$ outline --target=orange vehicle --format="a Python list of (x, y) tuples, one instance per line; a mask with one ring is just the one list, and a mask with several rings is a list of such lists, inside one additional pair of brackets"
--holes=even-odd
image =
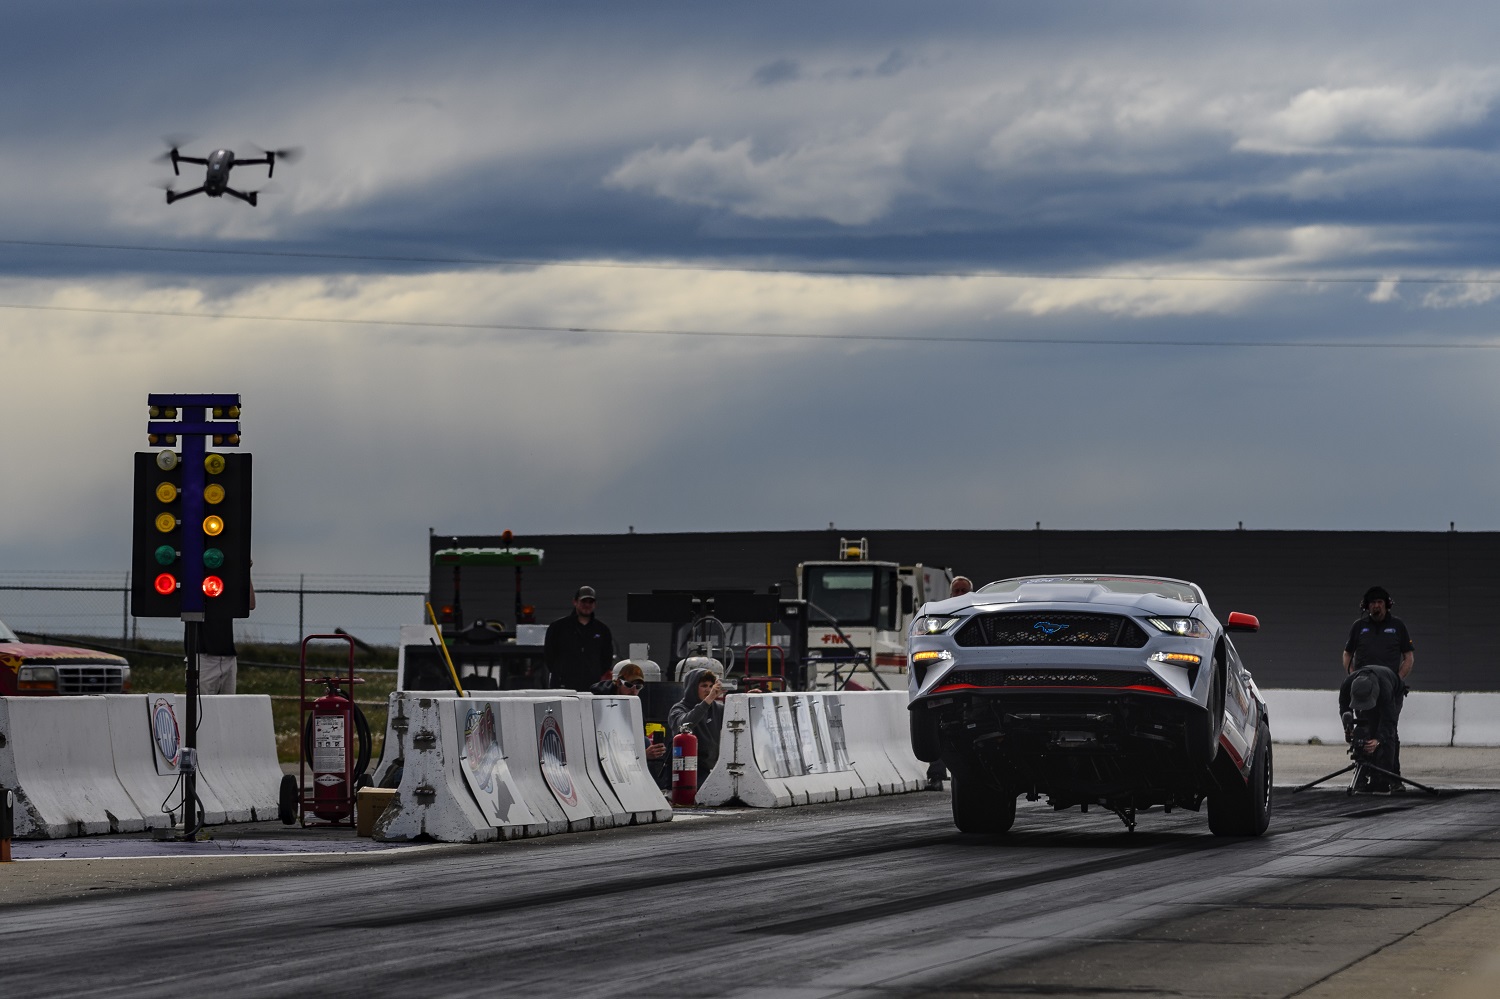
[(119, 656), (94, 650), (46, 644), (24, 643), (4, 623), (0, 621), (0, 696), (52, 696), (56, 695), (121, 693), (130, 691), (130, 667), (127, 660)]

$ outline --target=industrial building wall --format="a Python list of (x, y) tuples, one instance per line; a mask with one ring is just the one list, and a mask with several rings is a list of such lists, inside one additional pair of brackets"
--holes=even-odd
[[(1234, 639), (1260, 686), (1331, 688), (1341, 679), (1340, 653), (1364, 590), (1375, 583), (1389, 588), (1396, 600), (1396, 613), (1409, 624), (1418, 652), (1412, 688), (1435, 690), (1500, 690), (1500, 674), (1488, 626), (1500, 553), (1500, 533), (1430, 532), (1193, 531), (835, 531), (662, 534), (548, 535), (517, 537), (513, 543), (544, 549), (544, 566), (525, 573), (524, 594), (543, 624), (569, 611), (573, 589), (586, 582), (599, 592), (599, 617), (613, 629), (621, 654), (629, 642), (649, 642), (658, 661), (667, 659), (667, 628), (657, 625), (632, 625), (624, 620), (626, 593), (663, 589), (741, 588), (761, 591), (778, 582), (786, 595), (795, 595), (795, 567), (801, 561), (835, 559), (839, 538), (868, 538), (872, 559), (948, 566), (980, 583), (1011, 576), (1066, 572), (1161, 574), (1200, 583), (1221, 621), (1232, 609), (1259, 615), (1263, 631)], [(463, 576), (463, 617), (513, 621), (514, 574), (508, 569), (468, 569)], [(452, 603), (452, 569), (434, 569), (432, 595), (436, 606)], [(431, 547), (500, 545), (499, 536), (436, 536)]]

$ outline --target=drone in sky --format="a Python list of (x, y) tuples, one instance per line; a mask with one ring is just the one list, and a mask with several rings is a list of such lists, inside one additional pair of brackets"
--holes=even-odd
[(180, 176), (179, 164), (185, 163), (206, 166), (205, 182), (199, 187), (180, 193), (168, 187), (166, 191), (167, 204), (201, 193), (215, 199), (227, 194), (256, 207), (258, 192), (237, 190), (229, 186), (230, 172), (236, 167), (263, 165), (268, 167), (268, 178), (274, 175), (274, 167), (278, 160), (293, 162), (299, 153), (298, 149), (267, 150), (255, 158), (237, 159), (233, 151), (226, 149), (216, 149), (205, 158), (182, 155), (175, 143), (168, 153), (162, 156), (161, 160), (171, 160), (175, 176)]

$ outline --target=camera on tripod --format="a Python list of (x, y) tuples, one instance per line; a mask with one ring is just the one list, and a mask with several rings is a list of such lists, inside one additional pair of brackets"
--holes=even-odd
[(1364, 712), (1346, 711), (1341, 714), (1346, 741), (1349, 745), (1349, 756), (1358, 761), (1373, 759), (1374, 754), (1364, 748), (1367, 742), (1378, 738), (1376, 721), (1372, 718), (1359, 716)]

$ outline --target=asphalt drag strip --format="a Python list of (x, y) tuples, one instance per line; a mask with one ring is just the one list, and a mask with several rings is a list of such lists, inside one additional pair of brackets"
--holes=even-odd
[[(1271, 834), (1251, 841), (1212, 838), (1201, 813), (1145, 811), (1134, 834), (1109, 813), (1054, 812), (1043, 803), (1022, 803), (1012, 835), (972, 838), (952, 829), (947, 795), (926, 793), (488, 845), (402, 853), (321, 865), (288, 857), (283, 873), (256, 861), (256, 875), (60, 897), (43, 904), (0, 904), (0, 978), (7, 994), (125, 996), (213, 992), (221, 996), (412, 994), (455, 996), (661, 996), (1284, 995), (1330, 982), (1413, 934), (1427, 931), (1500, 885), (1500, 794), (1352, 799), (1340, 792), (1278, 793)], [(85, 940), (90, 960), (73, 960)]]

